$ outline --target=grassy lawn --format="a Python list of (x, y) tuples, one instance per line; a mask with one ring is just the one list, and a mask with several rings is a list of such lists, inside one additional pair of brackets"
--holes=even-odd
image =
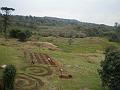
[(98, 56), (98, 62), (92, 62), (90, 63), (88, 62), (86, 57), (73, 54), (61, 54), (60, 56), (62, 57), (58, 60), (61, 60), (61, 62), (66, 70), (72, 75), (73, 75), (73, 79), (69, 80), (62, 80), (58, 79), (58, 77), (55, 78), (51, 81), (58, 86), (61, 85), (63, 89), (60, 90), (79, 90), (81, 88), (88, 88), (92, 90), (100, 90), (100, 83), (99, 78), (97, 73), (97, 69), (99, 66), (98, 67), (99, 63), (97, 63), (101, 60), (99, 59), (102, 59), (102, 56)]
[[(9, 65), (10, 64), (15, 65), (18, 70), (19, 71), (22, 67), (23, 69), (23, 66), (27, 65), (25, 64), (25, 60), (23, 58), (22, 52), (21, 52), (15, 48), (11, 47), (4, 46), (0, 46), (0, 65)], [(1, 74), (0, 74), (1, 77), (3, 75)], [(0, 73), (2, 72), (1, 70)]]
[[(61, 79), (57, 76), (59, 75), (53, 74), (53, 77), (48, 80), (47, 77), (41, 77), (41, 79), (46, 80), (48, 82), (46, 87), (42, 88), (43, 90), (47, 90), (54, 87), (55, 88), (56, 88), (55, 90), (95, 90), (99, 90), (101, 89), (99, 76), (97, 72), (98, 67), (99, 69), (100, 61), (105, 59), (104, 58), (103, 51), (107, 46), (112, 45), (119, 46), (119, 44), (114, 43), (107, 40), (103, 38), (88, 38), (74, 39), (72, 45), (68, 45), (68, 39), (64, 38), (44, 37), (46, 38), (41, 37), (40, 40), (40, 41), (44, 42), (48, 42), (52, 43), (57, 46), (60, 50), (53, 51), (51, 50), (40, 48), (40, 52), (46, 53), (48, 54), (56, 60), (58, 60), (62, 65), (66, 72), (72, 75), (73, 77), (73, 78), (68, 80), (62, 79)], [(16, 66), (19, 73), (26, 65), (28, 65), (26, 61), (24, 60), (22, 51), (19, 49), (23, 46), (17, 47), (11, 47), (0, 45), (0, 65), (7, 64), (12, 64)], [(38, 48), (35, 48), (33, 49), (39, 51)], [(0, 74), (2, 77), (2, 71), (1, 69)]]

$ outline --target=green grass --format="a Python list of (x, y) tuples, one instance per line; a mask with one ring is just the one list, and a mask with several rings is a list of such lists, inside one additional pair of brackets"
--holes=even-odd
[[(40, 51), (48, 54), (61, 63), (68, 74), (70, 74), (74, 77), (72, 79), (68, 80), (63, 80), (58, 77), (58, 75), (54, 74), (53, 73), (53, 77), (46, 82), (48, 82), (46, 87), (43, 88), (43, 90), (48, 90), (48, 88), (56, 87), (57, 89), (62, 90), (80, 90), (83, 88), (87, 88), (91, 90), (99, 90), (101, 89), (99, 76), (97, 72), (98, 67), (99, 69), (100, 61), (103, 60), (104, 60), (104, 55), (102, 54), (105, 48), (110, 45), (114, 45), (119, 47), (119, 44), (111, 42), (110, 43), (107, 39), (101, 38), (88, 38), (74, 39), (74, 43), (73, 41), (72, 45), (68, 45), (68, 39), (66, 38), (62, 38), (46, 37), (42, 38), (41, 36), (40, 41), (53, 43), (53, 44), (57, 45), (60, 50), (54, 51), (46, 49), (40, 48)], [(18, 72), (21, 72), (26, 65), (28, 65), (26, 61), (23, 59), (23, 55), (21, 50), (20, 49), (19, 51), (20, 47), (12, 47), (4, 46), (0, 45), (0, 64), (14, 64), (17, 68)], [(42, 78), (43, 80), (47, 80), (47, 77)], [(2, 75), (2, 69), (0, 72), (0, 75)], [(33, 49), (39, 51), (38, 48)]]
[(72, 45), (69, 45), (68, 42), (68, 38), (58, 38), (50, 37), (46, 37), (44, 38), (40, 38), (40, 41), (47, 41), (52, 43), (56, 45), (61, 49), (64, 51), (62, 52), (73, 53), (96, 53), (100, 51), (103, 51), (106, 47), (110, 45), (114, 45), (118, 46), (118, 44), (111, 42), (110, 43), (107, 39), (103, 38), (97, 38), (99, 37), (93, 38), (81, 38), (73, 39), (73, 41)]
[[(24, 60), (23, 59), (22, 55), (23, 57), (22, 53), (23, 52), (21, 52), (15, 48), (11, 47), (4, 46), (0, 46), (0, 65), (7, 65), (11, 64), (17, 66), (15, 67), (19, 70), (22, 68), (24, 68), (22, 67), (26, 65)], [(1, 77), (1, 73), (0, 75)]]
[(74, 39), (74, 41), (72, 45), (68, 45), (68, 39), (60, 38), (56, 38), (58, 39), (51, 37), (47, 37), (49, 38), (41, 38), (41, 41), (51, 41), (52, 39), (52, 43), (53, 43), (59, 47), (63, 51), (49, 51), (45, 50), (42, 52), (45, 52), (49, 54), (61, 62), (66, 70), (72, 75), (73, 75), (73, 79), (69, 80), (62, 80), (57, 77), (59, 76), (56, 76), (52, 79), (50, 83), (56, 86), (57, 87), (61, 88), (61, 90), (79, 90), (83, 88), (87, 88), (91, 90), (99, 90), (101, 89), (100, 82), (101, 84), (97, 70), (98, 69), (100, 65), (100, 61), (103, 60), (104, 60), (104, 55), (102, 54), (105, 48), (108, 46), (112, 45), (119, 46), (119, 44), (114, 43), (107, 40), (103, 38), (90, 38)]
[(60, 61), (63, 65), (66, 70), (69, 74), (73, 75), (73, 79), (69, 80), (62, 80), (58, 79), (58, 76), (57, 76), (53, 79), (51, 80), (52, 84), (57, 86), (58, 88), (60, 84), (61, 85), (63, 89), (60, 90), (79, 90), (81, 88), (88, 88), (92, 90), (100, 90), (100, 82), (99, 77), (97, 72), (98, 66), (99, 68), (99, 63), (103, 57), (102, 55), (98, 55), (97, 58), (96, 62), (90, 63), (88, 61), (86, 57), (82, 56), (78, 55), (80, 54), (64, 53), (58, 53), (55, 55), (54, 54), (55, 53), (52, 53), (54, 57), (55, 56), (56, 58), (56, 59), (60, 60)]

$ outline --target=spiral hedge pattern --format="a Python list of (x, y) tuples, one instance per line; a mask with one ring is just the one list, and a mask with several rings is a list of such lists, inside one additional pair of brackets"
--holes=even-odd
[(15, 90), (37, 90), (35, 89), (39, 86), (43, 86), (44, 84), (41, 80), (31, 76), (24, 74), (18, 74), (17, 78), (16, 76), (15, 85)]
[(26, 67), (25, 70), (27, 73), (27, 74), (37, 76), (47, 76), (52, 74), (52, 69), (51, 71), (50, 67), (42, 66), (28, 66), (30, 67)]
[(41, 76), (48, 76), (52, 74), (52, 72), (51, 68), (47, 66), (41, 65), (39, 66), (36, 65), (32, 66), (28, 66), (24, 68), (25, 73), (19, 73), (16, 78), (15, 81), (15, 90), (37, 90), (37, 88), (44, 85), (44, 81), (43, 83), (40, 79)]

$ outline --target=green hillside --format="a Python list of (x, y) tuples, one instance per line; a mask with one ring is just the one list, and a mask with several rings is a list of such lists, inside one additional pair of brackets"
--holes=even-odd
[[(12, 15), (14, 16), (10, 16), (10, 23), (9, 30), (16, 29), (23, 30), (27, 30), (34, 31), (32, 32), (36, 35), (47, 36), (55, 36), (66, 37), (70, 37), (68, 36), (72, 33), (75, 37), (79, 38), (78, 37), (95, 36), (104, 36), (114, 32), (114, 27), (105, 25), (103, 24), (98, 24), (83, 22), (77, 21), (79, 20), (69, 19), (65, 19), (53, 17), (42, 17), (28, 16)], [(1, 17), (3, 16), (0, 13), (0, 30), (2, 30), (3, 26), (2, 21), (3, 21)]]

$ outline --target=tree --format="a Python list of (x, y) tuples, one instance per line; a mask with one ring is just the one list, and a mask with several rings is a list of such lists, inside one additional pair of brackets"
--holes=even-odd
[(116, 32), (114, 33), (112, 33), (108, 36), (109, 40), (109, 41), (116, 42), (120, 42), (120, 37), (118, 33)]
[(69, 37), (68, 42), (69, 45), (72, 45), (74, 37), (74, 33), (75, 32), (71, 31), (68, 36)]
[(3, 27), (2, 22), (2, 17), (1, 19), (2, 15), (0, 12), (0, 33), (2, 33), (2, 25)]
[(27, 38), (30, 38), (32, 36), (32, 32), (28, 30), (26, 30), (25, 33)]
[(19, 31), (18, 36), (19, 41), (23, 42), (26, 41), (27, 37), (26, 33), (24, 32), (20, 32)]
[(120, 35), (120, 25), (118, 25), (118, 27), (116, 29), (118, 35)]
[(107, 50), (106, 48), (105, 59), (105, 60), (101, 62), (101, 69), (98, 70), (99, 72), (100, 77), (102, 82), (102, 86), (104, 87), (108, 87), (109, 90), (120, 90), (120, 50), (119, 50), (116, 48), (108, 48)]
[(4, 90), (14, 90), (14, 84), (16, 73), (16, 69), (13, 65), (10, 65), (6, 66), (6, 67), (3, 74), (3, 78)]
[(18, 38), (18, 34), (22, 31), (18, 29), (14, 29), (9, 32), (10, 37), (14, 38)]
[(21, 41), (25, 41), (26, 39), (31, 37), (32, 36), (32, 32), (28, 30), (23, 31), (25, 30), (14, 29), (9, 32), (10, 37), (19, 39)]
[(25, 41), (32, 36), (32, 32), (28, 30), (24, 30), (26, 31), (22, 31), (18, 32), (17, 37), (20, 41), (24, 42)]
[(115, 21), (114, 28), (117, 28), (118, 26), (118, 22), (116, 22)]
[(3, 30), (4, 34), (4, 35), (7, 40), (7, 28), (9, 24), (9, 18), (10, 12), (15, 10), (16, 9), (6, 7), (2, 7), (1, 10), (4, 12), (3, 17), (4, 21), (3, 19), (4, 31)]

